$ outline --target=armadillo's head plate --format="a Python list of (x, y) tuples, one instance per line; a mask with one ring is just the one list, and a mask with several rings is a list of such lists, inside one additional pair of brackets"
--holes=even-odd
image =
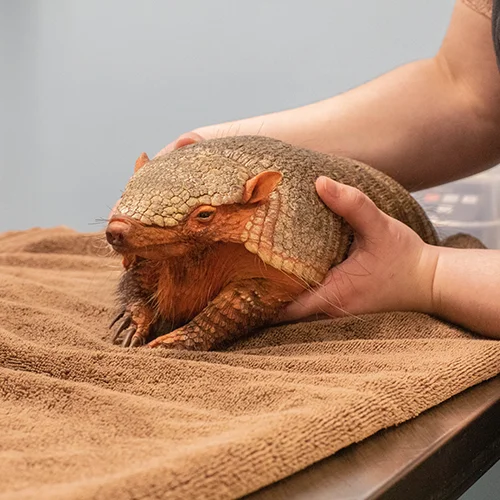
[(244, 186), (250, 175), (244, 166), (211, 150), (201, 143), (186, 147), (152, 160), (137, 171), (127, 185), (116, 212), (137, 220), (144, 224), (165, 227), (174, 227), (187, 216), (192, 210), (201, 205), (209, 205), (216, 206), (241, 202)]

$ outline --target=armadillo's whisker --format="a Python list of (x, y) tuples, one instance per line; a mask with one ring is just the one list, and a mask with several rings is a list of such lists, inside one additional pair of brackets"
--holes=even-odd
[[(361, 317), (351, 313), (340, 306), (335, 304), (331, 301), (320, 295), (317, 290), (311, 288), (310, 292), (318, 296), (319, 299), (326, 303), (325, 306), (327, 305), (336, 309), (342, 313), (346, 316), (360, 320), (365, 321)], [(331, 318), (333, 318), (329, 312), (320, 305), (319, 306), (320, 311)], [(295, 300), (301, 305), (300, 297)]]
[(264, 121), (262, 121), (260, 126), (256, 134), (256, 135), (260, 135), (260, 133), (264, 125)]
[(353, 256), (348, 257), (359, 266), (364, 272), (357, 273), (345, 270), (346, 269), (339, 268), (339, 271), (343, 273), (343, 274), (347, 276), (360, 277), (370, 276), (371, 272), (363, 265)]
[[(344, 315), (354, 319), (355, 319), (363, 321), (365, 320), (361, 317), (355, 314), (351, 313), (342, 307), (336, 304), (322, 296), (315, 290), (313, 288), (312, 292), (317, 295), (320, 299), (330, 306), (333, 307), (344, 314)], [(323, 312), (329, 316), (331, 316), (324, 310), (320, 307), (321, 311)], [(340, 298), (336, 297), (340, 304)]]
[[(310, 292), (314, 294), (324, 302), (328, 305), (338, 310), (347, 316), (358, 319), (363, 319), (358, 316), (353, 314), (319, 294), (319, 293), (314, 287), (322, 284), (314, 279), (313, 285), (306, 282), (303, 278), (293, 275), (285, 274), (296, 283), (304, 286)], [(331, 317), (331, 315), (325, 310), (320, 306), (321, 311), (325, 314)], [(339, 298), (340, 294), (336, 298), (340, 304), (341, 302)], [(297, 298), (296, 300), (300, 305), (300, 298)], [(338, 290), (338, 284), (337, 287)]]

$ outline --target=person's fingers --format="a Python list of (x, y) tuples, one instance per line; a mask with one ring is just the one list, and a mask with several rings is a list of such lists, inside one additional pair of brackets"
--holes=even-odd
[(335, 277), (331, 275), (326, 283), (315, 288), (309, 291), (303, 292), (300, 296), (287, 306), (283, 310), (279, 317), (279, 322), (296, 320), (314, 316), (322, 316), (326, 315), (332, 317), (343, 316), (345, 313), (339, 295), (333, 292), (333, 289)]
[(319, 195), (325, 204), (334, 212), (345, 219), (358, 235), (362, 237), (375, 232), (378, 234), (387, 223), (387, 215), (382, 212), (366, 195), (357, 189), (337, 182), (327, 177), (322, 176), (317, 179), (316, 184), (316, 188)]
[(202, 141), (204, 138), (199, 134), (195, 132), (191, 132), (180, 135), (176, 140), (172, 142), (161, 150), (160, 152), (156, 154), (154, 158), (161, 156), (178, 149), (187, 145)]
[(188, 133), (182, 134), (175, 142), (174, 146), (174, 150), (181, 148), (187, 145), (193, 144), (204, 140), (204, 137), (203, 137), (199, 134), (195, 132), (190, 132)]
[(156, 157), (162, 156), (168, 153), (173, 151), (175, 148), (176, 141), (173, 141), (158, 152), (153, 158), (158, 158)]
[(314, 314), (318, 313), (318, 307), (313, 292), (308, 291), (302, 294), (293, 302), (286, 307), (279, 316), (278, 320), (281, 322), (295, 321), (299, 319), (314, 315)]

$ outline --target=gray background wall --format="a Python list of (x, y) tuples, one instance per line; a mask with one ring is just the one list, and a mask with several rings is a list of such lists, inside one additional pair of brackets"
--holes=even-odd
[[(179, 134), (202, 125), (289, 108), (323, 99), (362, 83), (405, 62), (433, 55), (439, 46), (451, 13), (453, 0), (307, 0), (214, 0), (170, 1), (92, 0), (0, 0), (0, 231), (41, 226), (67, 225), (79, 230), (92, 231), (104, 226), (91, 224), (107, 214), (131, 174), (136, 157), (143, 151), (154, 154)], [(468, 498), (491, 498), (495, 488), (498, 493), (500, 470), (498, 464)]]
[(143, 151), (154, 154), (179, 134), (201, 125), (289, 108), (326, 98), (373, 78), (405, 62), (433, 55), (439, 46), (451, 13), (453, 0), (355, 0), (246, 0), (137, 1), (127, 0), (0, 0), (1, 74), (0, 143), (0, 230), (64, 224), (79, 230), (94, 230), (93, 220), (106, 216), (132, 171), (136, 157)]

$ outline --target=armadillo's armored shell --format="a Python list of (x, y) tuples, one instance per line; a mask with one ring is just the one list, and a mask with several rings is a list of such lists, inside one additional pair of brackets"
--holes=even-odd
[[(339, 263), (345, 258), (352, 232), (342, 219), (331, 212), (320, 200), (315, 190), (315, 180), (321, 175), (332, 175), (327, 163), (331, 158), (303, 149), (295, 148), (283, 142), (263, 137), (229, 138), (228, 143), (233, 147), (226, 147), (222, 154), (235, 161), (248, 167), (251, 177), (266, 170), (278, 171), (283, 174), (283, 179), (274, 192), (270, 195), (268, 203), (261, 205), (247, 225), (241, 238), (248, 250), (256, 254), (266, 263), (276, 268), (295, 275), (309, 284), (319, 283), (331, 267)], [(242, 147), (242, 141), (248, 146)]]
[(403, 221), (416, 231), (429, 243), (437, 242), (436, 234), (421, 208), (405, 190), (394, 181), (383, 174), (365, 165), (345, 158), (333, 157), (304, 149), (296, 148), (277, 140), (258, 136), (243, 136), (202, 141), (151, 161), (136, 173), (127, 186), (117, 210), (146, 224), (153, 224), (164, 227), (176, 225), (196, 207), (203, 204), (215, 205), (241, 203), (246, 181), (261, 172), (270, 170), (283, 173), (282, 180), (267, 202), (260, 206), (240, 237), (246, 248), (260, 257), (264, 262), (312, 284), (321, 281), (330, 267), (342, 261), (346, 256), (353, 232), (342, 219), (331, 212), (320, 200), (315, 189), (315, 180), (323, 174), (344, 183), (356, 186), (370, 196), (386, 213)]
[(155, 225), (163, 227), (176, 226), (195, 207), (203, 204), (216, 206), (241, 202), (242, 188), (249, 177), (248, 170), (243, 166), (231, 161), (221, 162), (220, 156), (209, 151), (200, 151), (194, 147), (186, 147), (151, 161), (136, 172), (129, 182), (118, 206), (117, 211), (138, 220), (147, 225)]

